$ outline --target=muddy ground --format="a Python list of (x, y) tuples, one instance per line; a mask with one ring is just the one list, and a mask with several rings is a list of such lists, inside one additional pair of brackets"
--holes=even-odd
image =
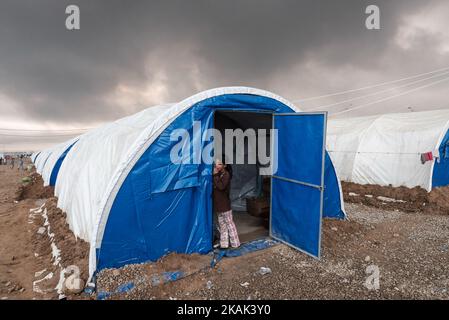
[[(223, 258), (214, 268), (210, 267), (211, 255), (169, 255), (158, 262), (105, 270), (98, 274), (97, 292), (103, 296), (80, 294), (66, 294), (67, 299), (92, 299), (96, 298), (119, 299), (393, 299), (449, 299), (449, 217), (439, 209), (434, 212), (424, 206), (419, 210), (400, 202), (394, 202), (377, 199), (378, 195), (401, 201), (400, 194), (376, 194), (370, 189), (370, 194), (380, 202), (346, 203), (349, 221), (325, 220), (323, 225), (322, 256), (320, 262), (282, 244), (236, 258)], [(0, 284), (0, 298), (5, 299), (57, 299), (62, 297), (54, 288), (58, 285), (61, 270), (75, 264), (80, 268), (81, 278), (87, 279), (87, 263), (88, 245), (73, 236), (65, 222), (65, 216), (56, 206), (56, 198), (49, 197), (48, 189), (43, 188), (38, 177), (24, 190), (20, 178), (26, 174), (0, 165)], [(56, 264), (51, 246), (51, 242), (60, 250)], [(361, 190), (345, 189), (345, 197), (349, 197), (349, 191), (363, 195)], [(37, 232), (44, 226), (46, 219), (49, 223), (42, 234)], [(372, 281), (378, 270), (379, 282)], [(167, 281), (180, 275), (184, 277), (179, 280)], [(29, 210), (41, 207), (41, 212)], [(44, 279), (51, 272), (53, 277)]]
[[(61, 281), (61, 271), (69, 266), (74, 265), (78, 267), (81, 277), (87, 279), (88, 244), (80, 239), (76, 239), (67, 224), (65, 214), (55, 206), (57, 200), (53, 195), (53, 187), (43, 187), (42, 177), (33, 171), (21, 171), (0, 165), (0, 299), (35, 299), (86, 298), (79, 296), (65, 294), (63, 285), (58, 292), (55, 287), (62, 284), (64, 279), (70, 276), (70, 272), (63, 272), (64, 276)], [(24, 177), (28, 178), (23, 182)]]
[(402, 187), (395, 187), (372, 185), (363, 185), (347, 182), (342, 182), (342, 186), (345, 202), (355, 203), (359, 203), (383, 209), (396, 210), (400, 210), (406, 212), (421, 212), (431, 214), (436, 214), (449, 215), (449, 187), (442, 187), (433, 189), (430, 193), (419, 187), (412, 188)]

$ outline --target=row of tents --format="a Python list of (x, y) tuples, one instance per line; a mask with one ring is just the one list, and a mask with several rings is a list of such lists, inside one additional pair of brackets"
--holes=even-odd
[[(242, 128), (272, 128), (279, 132), (276, 141), (278, 170), (271, 177), (271, 205), (269, 235), (297, 249), (315, 257), (320, 257), (322, 217), (345, 219), (345, 214), (339, 175), (342, 180), (383, 185), (420, 186), (428, 190), (434, 186), (449, 185), (449, 139), (448, 128), (449, 112), (415, 113), (356, 119), (327, 120), (327, 113), (304, 113), (289, 101), (270, 92), (244, 87), (224, 87), (201, 92), (178, 103), (155, 106), (90, 131), (78, 137), (49, 149), (34, 153), (32, 159), (45, 184), (53, 186), (58, 200), (58, 205), (67, 215), (67, 221), (74, 234), (90, 243), (89, 276), (102, 269), (155, 260), (171, 252), (184, 253), (207, 253), (212, 250), (213, 224), (212, 185), (212, 165), (204, 163), (173, 164), (169, 155), (175, 143), (169, 134), (180, 128), (187, 130), (204, 147), (204, 135), (207, 130), (218, 126), (217, 119), (226, 118)], [(438, 160), (422, 164), (418, 155), (424, 151), (440, 151)], [(201, 122), (201, 130), (194, 131), (194, 125)]]
[(371, 184), (396, 187), (405, 186), (411, 188), (420, 187), (430, 192), (434, 188), (449, 185), (449, 110), (435, 110), (435, 111), (400, 113), (330, 120), (328, 124), (327, 149), (337, 169), (340, 180), (362, 184)]

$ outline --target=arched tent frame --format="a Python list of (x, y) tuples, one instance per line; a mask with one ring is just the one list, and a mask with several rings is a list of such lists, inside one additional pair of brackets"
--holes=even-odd
[(48, 157), (42, 169), (42, 173), (41, 174), (44, 182), (44, 186), (53, 186), (55, 185), (58, 173), (64, 159), (67, 154), (73, 146), (79, 139), (79, 136), (66, 142), (60, 144), (54, 147)]
[(42, 175), (44, 169), (47, 161), (50, 156), (52, 153), (55, 147), (52, 147), (52, 148), (41, 151), (36, 159), (35, 165), (36, 167), (36, 172)]
[(31, 159), (31, 160), (33, 164), (35, 163), (38, 156), (39, 156), (40, 152), (36, 152), (32, 154)]

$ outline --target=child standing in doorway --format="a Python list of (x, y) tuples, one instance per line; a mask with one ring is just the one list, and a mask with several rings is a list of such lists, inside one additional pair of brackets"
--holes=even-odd
[(220, 248), (228, 248), (230, 243), (233, 248), (239, 247), (240, 243), (236, 227), (233, 220), (230, 197), (229, 198), (230, 191), (231, 175), (226, 169), (226, 165), (219, 158), (215, 162), (213, 178), (213, 190), (214, 208), (217, 214), (218, 218), (220, 237)]

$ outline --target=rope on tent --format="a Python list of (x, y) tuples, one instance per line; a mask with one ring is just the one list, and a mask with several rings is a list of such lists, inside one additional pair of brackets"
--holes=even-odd
[(291, 101), (294, 102), (302, 102), (315, 100), (323, 98), (335, 96), (354, 92), (365, 90), (382, 86), (389, 84), (397, 83), (403, 81), (421, 77), (426, 75), (449, 70), (449, 67), (448, 67), (440, 69), (412, 76), (396, 80), (384, 82), (379, 84), (373, 85), (368, 86), (356, 89), (349, 90), (318, 96), (302, 99)]
[(418, 80), (402, 85), (387, 89), (386, 89), (369, 94), (349, 99), (334, 103), (309, 109), (308, 110), (308, 111), (312, 111), (320, 109), (326, 110), (325, 109), (339, 105), (345, 103), (377, 95), (382, 93), (391, 91), (399, 89), (418, 83), (449, 74), (449, 71), (444, 73)]
[(348, 109), (331, 114), (330, 116), (333, 116), (349, 112), (350, 111), (356, 110), (372, 105), (382, 102), (390, 100), (410, 93), (429, 87), (443, 82), (449, 80), (449, 77), (442, 79), (413, 89), (388, 97), (378, 100), (364, 104)]
[(49, 133), (62, 132), (84, 131), (88, 131), (89, 130), (94, 129), (94, 127), (90, 128), (86, 128), (72, 129), (58, 129), (54, 130), (50, 129), (24, 129), (4, 128), (0, 128), (0, 131), (11, 131), (30, 132), (45, 132)]
[(67, 134), (63, 134), (45, 135), (30, 135), (12, 134), (6, 134), (0, 133), (0, 136), (9, 137), (15, 137), (34, 138), (43, 138), (62, 137), (74, 137), (79, 135), (79, 133)]
[(327, 152), (334, 153), (344, 153), (363, 154), (390, 154), (395, 155), (399, 154), (408, 155), (420, 155), (422, 154), (418, 152), (410, 153), (390, 152), (373, 152), (355, 151), (344, 151), (330, 150), (326, 150)]

